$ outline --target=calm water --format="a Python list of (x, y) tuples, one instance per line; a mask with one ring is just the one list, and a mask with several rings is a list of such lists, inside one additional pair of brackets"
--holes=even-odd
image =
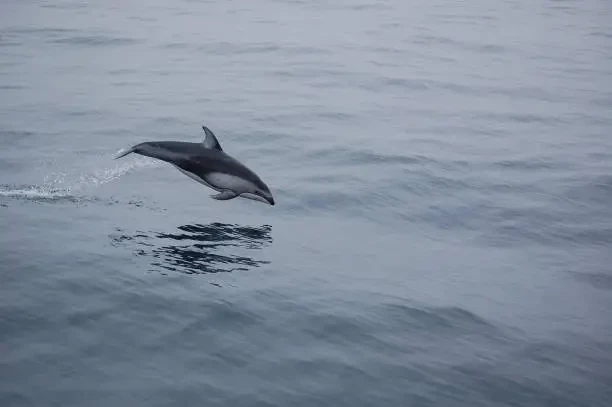
[[(612, 397), (612, 9), (609, 1), (339, 1), (100, 1), (96, 2), (3, 0), (0, 11), (0, 406), (608, 406)], [(248, 164), (270, 185), (278, 204), (273, 207), (247, 200), (213, 201), (209, 191), (164, 163), (134, 155), (113, 161), (116, 150), (147, 140), (200, 141), (202, 123), (212, 127), (226, 151)]]

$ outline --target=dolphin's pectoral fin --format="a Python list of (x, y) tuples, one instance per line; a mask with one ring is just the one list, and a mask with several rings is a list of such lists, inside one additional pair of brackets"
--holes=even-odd
[(212, 195), (210, 196), (214, 199), (219, 200), (229, 200), (237, 197), (239, 195), (234, 192), (235, 191), (229, 190), (224, 190), (218, 194)]
[(206, 148), (215, 149), (219, 151), (223, 151), (220, 144), (217, 139), (213, 132), (207, 127), (203, 125), (202, 128), (205, 134), (205, 138), (202, 143)]

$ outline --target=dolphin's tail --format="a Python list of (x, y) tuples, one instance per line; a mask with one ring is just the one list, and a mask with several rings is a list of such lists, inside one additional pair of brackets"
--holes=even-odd
[(117, 159), (125, 156), (135, 151), (135, 145), (134, 147), (126, 148), (124, 148), (118, 151), (114, 158), (115, 159)]

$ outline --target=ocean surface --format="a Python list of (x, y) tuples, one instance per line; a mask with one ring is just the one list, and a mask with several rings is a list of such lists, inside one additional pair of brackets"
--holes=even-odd
[[(0, 4), (0, 406), (608, 406), (612, 405), (612, 5), (608, 0), (562, 1), (426, 1), (380, 0), (144, 1), (3, 0)], [(276, 207), (245, 199), (211, 200), (212, 192), (165, 163), (137, 155), (112, 160), (119, 149), (150, 140), (202, 141), (202, 124), (212, 128), (226, 151), (254, 169), (274, 192)]]

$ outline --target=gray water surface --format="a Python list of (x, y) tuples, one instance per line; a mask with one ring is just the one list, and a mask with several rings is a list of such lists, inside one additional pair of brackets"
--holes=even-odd
[[(0, 390), (1, 406), (608, 406), (612, 398), (612, 15), (609, 1), (321, 1), (56, 1), (4, 0), (0, 5)], [(116, 150), (147, 140), (200, 141), (202, 123), (214, 130), (224, 149), (254, 169), (270, 187), (278, 204), (273, 207), (249, 200), (214, 201), (212, 192), (164, 163), (134, 155), (113, 161)]]

